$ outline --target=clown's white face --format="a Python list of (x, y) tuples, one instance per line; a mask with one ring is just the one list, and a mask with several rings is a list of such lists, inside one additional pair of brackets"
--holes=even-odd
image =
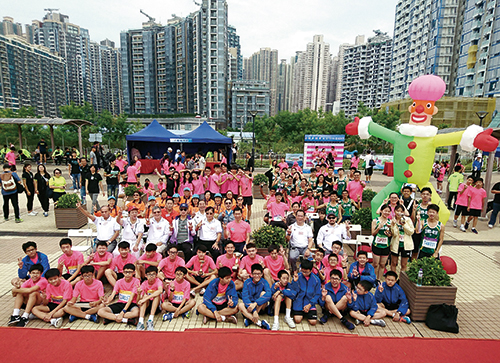
[(408, 111), (411, 113), (409, 123), (410, 124), (421, 126), (428, 126), (431, 124), (432, 116), (438, 112), (438, 108), (435, 106), (433, 101), (416, 100), (409, 106)]

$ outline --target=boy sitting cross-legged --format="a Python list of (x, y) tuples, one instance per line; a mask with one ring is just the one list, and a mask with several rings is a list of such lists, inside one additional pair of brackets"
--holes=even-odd
[(373, 295), (370, 290), (373, 286), (368, 280), (361, 280), (356, 287), (356, 292), (347, 291), (346, 296), (348, 300), (348, 305), (351, 310), (350, 313), (351, 317), (356, 318), (356, 324), (363, 322), (365, 326), (369, 326), (370, 324), (377, 325), (384, 327), (386, 326), (385, 322), (382, 319), (386, 314), (379, 308)]
[(216, 322), (226, 321), (237, 325), (237, 319), (235, 315), (238, 311), (238, 297), (234, 283), (231, 278), (232, 272), (229, 267), (223, 266), (218, 269), (218, 275), (219, 277), (210, 282), (203, 297), (203, 303), (198, 308), (199, 313), (204, 316), (203, 323), (206, 324), (209, 318), (218, 320)]
[[(150, 313), (147, 323), (147, 331), (154, 331), (154, 324), (153, 322), (154, 316), (159, 309), (161, 296), (163, 293), (163, 283), (158, 277), (158, 270), (156, 266), (148, 266), (145, 271), (145, 274), (147, 278), (142, 284), (138, 290), (139, 299), (137, 303), (140, 308), (139, 321), (137, 325), (137, 330), (144, 330), (144, 318), (147, 313)], [(148, 246), (152, 246), (157, 247), (153, 244), (149, 244)]]
[(397, 283), (398, 275), (392, 271), (388, 271), (385, 276), (385, 283), (379, 283), (375, 293), (375, 297), (380, 310), (385, 313), (385, 316), (392, 317), (394, 321), (400, 321), (408, 324), (412, 323), (409, 317), (410, 311), (408, 305), (408, 301), (402, 288)]
[(191, 309), (197, 304), (190, 296), (190, 283), (185, 278), (188, 270), (183, 266), (178, 266), (175, 271), (175, 280), (171, 281), (165, 292), (168, 298), (162, 303), (162, 309), (168, 311), (163, 316), (163, 321), (170, 321), (174, 318), (177, 318), (180, 314), (184, 318), (189, 318)]
[(280, 280), (272, 285), (271, 292), (272, 296), (270, 302), (269, 302), (271, 310), (274, 314), (274, 322), (272, 328), (273, 332), (279, 330), (279, 314), (282, 306), (283, 300), (285, 304), (285, 321), (290, 328), (295, 328), (296, 326), (294, 321), (291, 316), (292, 301), (297, 296), (297, 291), (291, 288), (291, 284), (289, 283), (290, 277), (288, 271), (284, 270), (280, 270), (277, 277)]
[(242, 302), (237, 305), (244, 318), (244, 324), (247, 328), (252, 322), (258, 326), (264, 329), (270, 330), (270, 326), (266, 320), (260, 320), (259, 313), (267, 304), (271, 297), (271, 290), (267, 281), (263, 277), (264, 268), (259, 263), (255, 263), (251, 267), (252, 278), (245, 280), (242, 291)]
[(185, 277), (195, 288), (192, 290), (192, 294), (199, 292), (202, 297), (206, 290), (206, 286), (214, 279), (216, 278), (217, 270), (215, 263), (211, 257), (207, 255), (207, 247), (204, 245), (199, 245), (196, 249), (196, 255), (192, 257), (186, 265), (188, 273)]
[(321, 325), (327, 322), (329, 315), (333, 315), (339, 318), (342, 324), (350, 330), (352, 330), (356, 327), (342, 315), (343, 311), (347, 312), (347, 305), (348, 301), (346, 294), (349, 289), (342, 282), (342, 272), (336, 269), (330, 270), (330, 280), (322, 290), (322, 296), (319, 302), (323, 309), (324, 314), (320, 320)]
[[(94, 279), (95, 270), (93, 266), (89, 265), (86, 265), (81, 268), (81, 272), (83, 280), (77, 283), (74, 289), (72, 298), (63, 309), (69, 316), (69, 320), (70, 324), (79, 318), (89, 320), (98, 323), (97, 311), (105, 306), (102, 303), (104, 295), (104, 290), (102, 282), (98, 279)], [(81, 298), (79, 302), (77, 302), (77, 297)]]

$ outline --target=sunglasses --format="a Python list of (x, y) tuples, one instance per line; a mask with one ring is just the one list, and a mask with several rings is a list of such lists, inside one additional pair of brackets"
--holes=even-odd
[(212, 215), (215, 213), (211, 212), (206, 212), (207, 215)]

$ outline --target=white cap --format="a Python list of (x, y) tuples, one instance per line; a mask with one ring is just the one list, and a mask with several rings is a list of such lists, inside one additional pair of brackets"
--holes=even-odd
[(482, 154), (480, 153), (478, 153), (476, 157), (477, 158), (482, 158)]
[(177, 153), (180, 153), (182, 151), (179, 149), (177, 149)]
[(170, 153), (172, 150), (172, 148), (170, 147), (167, 149)]

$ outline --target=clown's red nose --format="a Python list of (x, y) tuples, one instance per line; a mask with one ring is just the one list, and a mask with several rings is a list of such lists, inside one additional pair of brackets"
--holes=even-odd
[(416, 112), (418, 113), (422, 113), (424, 111), (424, 107), (422, 105), (418, 105), (416, 108)]

